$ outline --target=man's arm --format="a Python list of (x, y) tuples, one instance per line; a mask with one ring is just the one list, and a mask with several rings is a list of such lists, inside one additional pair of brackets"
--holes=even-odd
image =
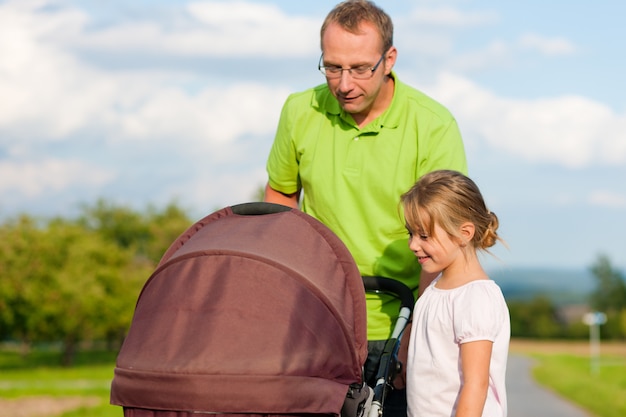
[(264, 202), (279, 204), (290, 207), (294, 208), (298, 208), (298, 204), (300, 192), (299, 191), (292, 194), (285, 194), (275, 190), (268, 183), (265, 188)]

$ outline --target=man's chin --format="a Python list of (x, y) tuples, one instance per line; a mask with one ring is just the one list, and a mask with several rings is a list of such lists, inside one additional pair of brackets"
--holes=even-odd
[(352, 115), (356, 115), (360, 114), (364, 112), (364, 107), (361, 103), (351, 102), (342, 102), (341, 105), (342, 109), (346, 112)]

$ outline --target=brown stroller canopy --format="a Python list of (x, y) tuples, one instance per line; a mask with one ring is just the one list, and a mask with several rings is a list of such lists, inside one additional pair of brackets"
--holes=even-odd
[(200, 220), (173, 242), (140, 294), (130, 329), (118, 357), (111, 392), (111, 403), (130, 408), (219, 413), (260, 413), (264, 414), (339, 413), (349, 385), (361, 381), (363, 364), (367, 355), (365, 295), (362, 279), (350, 254), (341, 241), (323, 224), (302, 212), (267, 203), (249, 203), (222, 209)]

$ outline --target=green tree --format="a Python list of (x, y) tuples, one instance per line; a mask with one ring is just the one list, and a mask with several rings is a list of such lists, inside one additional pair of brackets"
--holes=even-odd
[(624, 322), (626, 315), (626, 282), (623, 275), (620, 271), (613, 267), (608, 257), (604, 255), (600, 255), (590, 269), (596, 279), (596, 287), (590, 296), (590, 305), (594, 310), (604, 312), (607, 318), (606, 324), (603, 325), (602, 333), (603, 337), (610, 338), (622, 338), (626, 337), (626, 323)]
[[(131, 254), (131, 259), (123, 266), (118, 264), (117, 269), (121, 268), (126, 282), (118, 282), (109, 288), (110, 296), (106, 308), (111, 311), (105, 337), (112, 344), (119, 344), (123, 338), (132, 318), (135, 302), (143, 284), (149, 277), (163, 254), (176, 238), (189, 227), (192, 223), (185, 211), (176, 202), (171, 202), (162, 211), (151, 205), (143, 214), (128, 207), (115, 205), (99, 200), (93, 207), (85, 206), (79, 222), (102, 237), (105, 241), (113, 244)], [(119, 287), (119, 292), (114, 290)]]
[(26, 347), (35, 342), (63, 341), (63, 364), (70, 365), (79, 342), (104, 338), (112, 333), (121, 333), (129, 324), (136, 295), (151, 268), (135, 261), (134, 253), (105, 239), (100, 235), (86, 229), (77, 223), (61, 219), (53, 219), (45, 227), (37, 226), (33, 220), (25, 216), (15, 222), (4, 225), (0, 231), (0, 266), (3, 270), (1, 307), (2, 336), (17, 339)]
[(591, 294), (590, 301), (591, 307), (598, 311), (619, 311), (626, 308), (626, 283), (622, 274), (612, 266), (609, 258), (601, 254), (591, 268), (591, 271), (596, 279), (596, 288)]
[(150, 261), (156, 264), (172, 243), (185, 231), (191, 226), (193, 222), (185, 211), (178, 205), (172, 202), (161, 211), (154, 208), (149, 208), (147, 217), (148, 231), (150, 238), (145, 249), (145, 254)]
[(148, 207), (145, 213), (138, 212), (128, 207), (112, 204), (100, 199), (94, 206), (84, 206), (82, 215), (79, 220), (85, 227), (98, 233), (106, 239), (122, 247), (131, 249), (137, 257), (156, 265), (163, 254), (174, 240), (190, 226), (192, 222), (184, 209), (174, 202), (169, 203), (162, 211), (152, 206)]
[(25, 352), (36, 337), (35, 323), (38, 319), (35, 309), (38, 301), (38, 283), (45, 282), (49, 277), (46, 262), (37, 253), (50, 250), (50, 244), (43, 239), (43, 233), (38, 226), (35, 219), (25, 214), (16, 219), (8, 221), (0, 227), (0, 268), (2, 275), (0, 282), (0, 335), (1, 339), (14, 338), (21, 342)]
[(84, 227), (90, 230), (96, 231), (106, 239), (111, 241), (124, 248), (132, 248), (136, 251), (141, 253), (145, 248), (150, 237), (149, 228), (145, 216), (128, 207), (113, 204), (101, 199), (93, 206), (83, 206), (83, 214), (78, 220)]
[(73, 220), (60, 218), (43, 221), (24, 215), (0, 225), (0, 340), (14, 339), (21, 342), (25, 353), (32, 343), (54, 341), (63, 342), (63, 362), (70, 365), (80, 341), (106, 340), (119, 345), (130, 324), (139, 292), (163, 254), (176, 238), (190, 226), (191, 222), (183, 209), (173, 202), (161, 210), (150, 208), (142, 213), (101, 200), (93, 206), (85, 206), (82, 215)]
[(508, 302), (511, 320), (511, 336), (516, 337), (545, 338), (561, 337), (563, 330), (563, 325), (558, 321), (556, 308), (550, 300), (550, 299), (544, 296), (538, 296), (529, 301), (512, 301)]
[(97, 340), (119, 338), (129, 326), (132, 315), (132, 310), (141, 287), (153, 269), (153, 265), (137, 258), (131, 249), (119, 246), (97, 234), (86, 230), (73, 223), (58, 222), (51, 225), (50, 232), (60, 239), (59, 244), (67, 249), (62, 267), (58, 270), (54, 281), (56, 293), (52, 292), (61, 301), (62, 309), (58, 311), (52, 306), (50, 316), (62, 320), (57, 321), (56, 336), (63, 335), (64, 349), (63, 364), (71, 364), (78, 342), (85, 340)]

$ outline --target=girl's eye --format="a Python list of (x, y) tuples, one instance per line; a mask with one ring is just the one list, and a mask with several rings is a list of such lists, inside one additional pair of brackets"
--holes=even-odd
[(420, 239), (425, 240), (429, 239), (428, 238), (428, 236), (423, 234), (421, 234), (419, 235)]

